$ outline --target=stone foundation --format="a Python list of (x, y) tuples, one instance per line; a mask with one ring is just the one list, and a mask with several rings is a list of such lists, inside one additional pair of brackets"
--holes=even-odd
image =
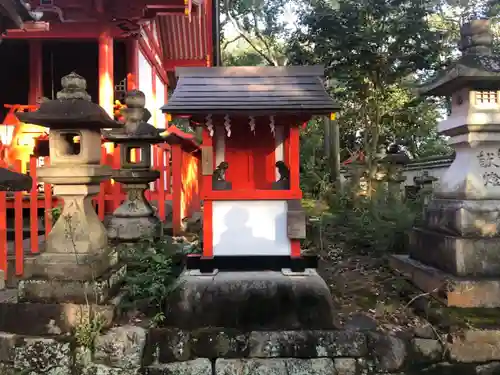
[(306, 269), (302, 272), (280, 271), (225, 271), (201, 272), (197, 270), (185, 270), (178, 279), (177, 285), (169, 296), (164, 310), (165, 318), (169, 325), (189, 330), (205, 327), (223, 327), (246, 330), (321, 329), (333, 328), (334, 315), (331, 295), (327, 285), (314, 269)]
[(188, 331), (167, 328), (146, 330), (135, 326), (128, 325), (113, 328), (96, 338), (93, 351), (79, 346), (77, 342), (69, 337), (57, 338), (28, 338), (11, 334), (0, 334), (0, 374), (11, 375), (23, 373), (29, 374), (120, 375), (344, 375), (396, 374), (414, 375), (429, 374), (492, 375), (500, 372), (500, 331), (481, 331), (471, 330), (438, 338), (430, 326), (411, 333), (390, 334), (370, 331), (270, 331), (238, 332), (233, 330), (211, 329)]

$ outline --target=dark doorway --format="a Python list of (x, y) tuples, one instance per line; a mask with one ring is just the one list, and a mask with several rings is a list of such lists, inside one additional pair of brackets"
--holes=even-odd
[(56, 93), (61, 90), (61, 78), (74, 71), (86, 79), (87, 83), (87, 90), (94, 102), (98, 102), (98, 46), (97, 41), (44, 41), (43, 48), (43, 94), (50, 99), (55, 99)]
[(3, 120), (8, 111), (4, 108), (4, 104), (20, 104), (24, 105), (28, 104), (29, 82), (29, 45), (27, 41), (19, 40), (7, 40), (0, 42), (0, 108), (0, 121), (4, 121)]

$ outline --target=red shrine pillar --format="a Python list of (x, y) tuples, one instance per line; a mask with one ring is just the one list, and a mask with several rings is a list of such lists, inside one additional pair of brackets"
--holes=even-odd
[(43, 72), (42, 67), (42, 41), (40, 40), (33, 39), (29, 41), (29, 66), (30, 82), (28, 100), (28, 104), (33, 105), (37, 104), (37, 100), (43, 96), (43, 87), (42, 76)]
[(106, 26), (102, 31), (98, 39), (98, 46), (99, 50), (98, 54), (99, 78), (99, 105), (104, 108), (109, 115), (113, 118), (114, 94), (113, 65), (113, 38), (112, 38), (109, 26)]
[(127, 41), (127, 91), (132, 91), (130, 90), (138, 89), (138, 77), (139, 67), (138, 69), (139, 61), (138, 63), (139, 57), (139, 48), (137, 39), (131, 39)]

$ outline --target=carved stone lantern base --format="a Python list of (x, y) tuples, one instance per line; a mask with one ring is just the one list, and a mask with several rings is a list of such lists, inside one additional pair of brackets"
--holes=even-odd
[(115, 211), (108, 224), (108, 239), (120, 242), (135, 242), (144, 238), (157, 238), (161, 237), (163, 230), (161, 221), (156, 215), (155, 211), (148, 201), (145, 196), (145, 192), (149, 187), (149, 182), (156, 180), (159, 176), (159, 172), (151, 170), (117, 170), (114, 179), (123, 184), (123, 189), (127, 192), (127, 196), (124, 202)]
[(20, 282), (18, 289), (20, 301), (31, 302), (45, 302), (106, 304), (116, 291), (116, 287), (124, 277), (125, 267), (119, 264), (115, 251), (108, 246), (107, 233), (92, 204), (92, 199), (100, 190), (99, 183), (110, 176), (111, 172), (109, 168), (96, 165), (79, 165), (71, 168), (54, 166), (39, 169), (40, 180), (53, 183), (57, 181), (53, 192), (64, 200), (62, 212), (47, 238), (45, 250), (42, 254), (26, 261), (25, 272), (28, 278)]
[(426, 292), (433, 294), (448, 306), (470, 308), (500, 308), (500, 254), (498, 250), (500, 246), (500, 200), (451, 199), (433, 198), (424, 210), (424, 219), (421, 227), (413, 228), (409, 237), (409, 256), (398, 255), (391, 259), (392, 267), (407, 277)]

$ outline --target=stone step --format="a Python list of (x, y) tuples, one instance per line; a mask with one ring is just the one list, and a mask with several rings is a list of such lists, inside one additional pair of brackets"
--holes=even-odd
[(241, 330), (226, 328), (207, 327), (202, 329), (186, 330), (175, 328), (153, 328), (149, 330), (143, 357), (143, 364), (147, 366), (158, 364), (166, 364), (193, 360), (197, 358), (207, 358), (213, 360), (220, 358), (270, 358), (275, 356), (284, 358), (293, 357), (301, 358), (342, 357), (361, 357), (366, 355), (368, 350), (366, 336), (363, 332), (335, 330), (300, 330), (278, 331), (255, 331), (249, 332)]
[(27, 303), (17, 302), (17, 297), (11, 289), (7, 289), (2, 295), (9, 301), (0, 303), (0, 332), (7, 332), (13, 334), (27, 336), (52, 336), (69, 334), (73, 332), (75, 328), (82, 323), (82, 317), (89, 316), (89, 314), (98, 314), (100, 318), (100, 322), (104, 329), (110, 328), (115, 320), (118, 319), (120, 312), (119, 306), (122, 295), (118, 295), (102, 304), (50, 303)]

